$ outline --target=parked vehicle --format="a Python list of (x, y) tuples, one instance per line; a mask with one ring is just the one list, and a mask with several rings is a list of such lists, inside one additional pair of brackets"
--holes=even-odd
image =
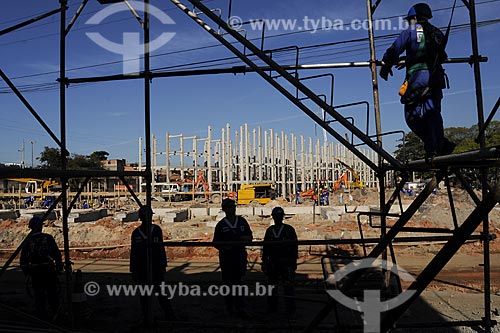
[(269, 202), (275, 198), (275, 193), (274, 188), (272, 184), (243, 184), (238, 191), (237, 196), (237, 204), (245, 204), (254, 203), (265, 204)]
[(181, 190), (179, 184), (173, 183), (156, 183), (155, 186), (155, 192), (160, 192), (160, 196), (164, 198), (165, 200), (170, 201), (181, 201), (182, 199), (182, 195)]

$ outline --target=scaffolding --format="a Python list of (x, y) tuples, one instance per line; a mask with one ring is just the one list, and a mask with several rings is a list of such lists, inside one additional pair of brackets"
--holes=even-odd
[[(295, 65), (281, 65), (273, 59), (273, 54), (282, 50), (265, 50), (263, 46), (265, 37), (263, 33), (260, 47), (253, 44), (243, 34), (198, 0), (185, 0), (191, 4), (192, 10), (178, 0), (170, 0), (173, 4), (240, 59), (246, 65), (235, 68), (210, 70), (155, 73), (151, 72), (149, 47), (150, 35), (149, 0), (144, 0), (144, 14), (141, 20), (144, 34), (144, 69), (133, 77), (126, 75), (69, 79), (66, 74), (66, 38), (76, 20), (82, 12), (88, 1), (84, 0), (70, 23), (66, 26), (67, 0), (59, 0), (60, 8), (2, 31), (2, 35), (56, 14), (60, 15), (60, 42), (59, 103), (60, 135), (55, 135), (4, 72), (0, 70), (1, 77), (52, 138), (61, 150), (61, 170), (13, 169), (0, 169), (0, 178), (59, 178), (62, 185), (62, 193), (46, 214), (50, 213), (58, 203), (62, 205), (64, 252), (67, 286), (71, 285), (71, 263), (68, 234), (68, 216), (74, 202), (68, 203), (68, 179), (78, 177), (85, 177), (80, 193), (92, 177), (120, 177), (139, 205), (151, 205), (153, 177), (153, 142), (151, 132), (151, 91), (150, 86), (152, 78), (244, 72), (255, 72), (320, 126), (375, 174), (379, 193), (379, 212), (371, 214), (380, 216), (380, 239), (367, 257), (374, 258), (381, 256), (386, 259), (389, 251), (392, 261), (396, 261), (392, 244), (408, 222), (430, 195), (435, 186), (444, 180), (449, 187), (447, 176), (453, 172), (460, 176), (460, 167), (474, 167), (482, 172), (482, 197), (478, 198), (464, 178), (463, 183), (476, 205), (476, 209), (461, 223), (455, 220), (455, 228), (452, 235), (446, 238), (447, 242), (409, 288), (415, 290), (412, 300), (419, 296), (445, 265), (471, 235), (474, 230), (482, 224), (484, 279), (484, 316), (473, 324), (481, 324), (487, 333), (495, 323), (491, 319), (489, 242), (493, 239), (490, 233), (488, 214), (499, 201), (500, 191), (499, 187), (488, 183), (487, 174), (488, 168), (500, 166), (500, 151), (498, 147), (485, 147), (485, 130), (498, 108), (497, 104), (485, 122), (481, 82), (480, 62), (487, 60), (479, 55), (475, 0), (462, 0), (469, 12), (473, 55), (468, 58), (448, 59), (449, 63), (471, 63), (474, 69), (480, 149), (466, 154), (437, 157), (431, 165), (424, 160), (407, 163), (396, 159), (383, 148), (379, 101), (378, 96), (377, 67), (381, 63), (376, 60), (373, 24), (373, 15), (382, 1), (366, 0), (369, 27), (370, 61), (361, 63), (327, 64), (320, 66), (305, 66), (300, 64), (299, 47), (290, 47), (296, 51)], [(68, 85), (74, 83), (125, 80), (144, 80), (144, 115), (145, 161), (144, 168), (138, 171), (120, 171), (116, 172), (69, 170), (67, 166), (66, 123), (66, 90)], [(338, 111), (339, 107), (333, 105), (333, 95), (329, 103), (325, 95), (317, 94), (306, 86), (307, 77), (301, 78), (298, 71), (305, 69), (349, 68), (350, 67), (369, 67), (372, 75), (374, 113), (376, 125), (376, 136), (363, 131)], [(389, 228), (386, 222), (390, 208), (396, 201), (411, 172), (416, 170), (426, 170), (434, 173), (434, 177), (406, 210), (397, 215), (397, 222)], [(383, 317), (381, 331), (385, 332), (391, 328), (409, 306), (409, 301)], [(145, 202), (141, 202), (126, 181), (127, 176), (143, 177), (145, 186)], [(387, 173), (395, 171), (401, 178), (392, 195), (386, 200)], [(329, 303), (310, 324), (308, 330), (314, 330), (335, 305)], [(240, 162), (250, 155), (240, 137), (240, 147), (231, 147)], [(357, 144), (331, 127), (333, 122), (341, 126), (361, 143)], [(228, 133), (222, 136), (218, 152), (222, 159), (228, 159), (228, 150), (224, 148), (223, 139), (228, 146)], [(238, 181), (251, 181), (251, 164), (247, 164), (239, 177)], [(151, 241), (148, 237), (148, 251), (146, 259), (148, 266), (148, 281), (151, 281)], [(4, 272), (20, 251), (22, 244), (2, 268), (0, 275)], [(214, 244), (182, 242), (179, 246), (210, 246)], [(220, 178), (229, 182), (234, 173), (221, 171)], [(210, 149), (213, 145), (207, 144), (207, 166), (212, 165)], [(325, 117), (318, 116), (312, 109), (311, 105), (325, 111)], [(371, 153), (365, 155), (364, 148), (377, 155), (378, 161), (373, 161)], [(259, 66), (248, 54), (259, 59), (265, 66)], [(359, 244), (361, 240), (343, 240), (350, 244)], [(71, 289), (67, 288), (67, 298), (71, 301)], [(295, 156), (288, 156), (288, 160), (296, 161)], [(292, 145), (296, 145), (296, 139), (287, 142)], [(152, 227), (149, 220), (146, 232)], [(299, 241), (300, 245), (310, 241)], [(98, 0), (103, 4), (110, 1)], [(282, 136), (281, 145), (286, 141)], [(449, 191), (451, 205), (453, 199)], [(249, 137), (245, 131), (245, 140)]]

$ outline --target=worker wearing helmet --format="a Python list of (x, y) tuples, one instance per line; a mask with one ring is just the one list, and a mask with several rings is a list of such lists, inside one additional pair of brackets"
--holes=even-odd
[(427, 21), (432, 18), (432, 9), (425, 3), (418, 3), (410, 8), (406, 18), (410, 26), (400, 34), (392, 45), (385, 53), (382, 60), (383, 64), (379, 74), (387, 82), (389, 74), (393, 75), (391, 67), (399, 62), (399, 56), (406, 51), (406, 80), (400, 91), (401, 103), (405, 105), (404, 109), (406, 123), (415, 134), (423, 141), (426, 158), (431, 161), (434, 156), (451, 154), (456, 145), (444, 137), (443, 120), (441, 114), (441, 101), (443, 97), (442, 89), (446, 86), (444, 70), (441, 64), (448, 58), (444, 49), (446, 44), (445, 37), (441, 31)]
[[(150, 206), (145, 205), (140, 207), (138, 214), (142, 224), (133, 231), (131, 237), (130, 270), (134, 282), (141, 285), (147, 285), (147, 237), (146, 224), (150, 222), (151, 252), (152, 283), (160, 305), (163, 311), (166, 320), (177, 320), (167, 295), (164, 295), (161, 291), (160, 285), (164, 282), (164, 277), (167, 265), (167, 259), (163, 242), (163, 237), (162, 230), (158, 225), (152, 224), (153, 212)], [(145, 320), (147, 317), (147, 309), (148, 295), (141, 295), (140, 300), (143, 315)]]
[[(35, 215), (29, 222), (28, 226), (31, 230), (21, 251), (20, 264), (22, 271), (31, 278), (31, 282), (37, 315), (40, 319), (49, 320), (54, 317), (59, 307), (59, 283), (57, 273), (62, 271), (62, 257), (54, 238), (50, 234), (42, 233), (43, 225), (43, 219)], [(46, 304), (48, 302), (49, 311), (47, 311)]]
[[(226, 216), (218, 222), (215, 228), (213, 242), (218, 243), (214, 245), (219, 251), (219, 262), (222, 276), (222, 280), (224, 284), (231, 287), (231, 291), (235, 290), (232, 286), (238, 285), (242, 284), (242, 277), (246, 274), (247, 258), (247, 253), (244, 245), (225, 245), (220, 243), (232, 241), (252, 241), (253, 235), (249, 225), (245, 218), (236, 215), (236, 202), (231, 199), (227, 198), (222, 201), (221, 207)], [(241, 295), (232, 295), (231, 293), (225, 297), (226, 310), (230, 315), (236, 310), (238, 316), (245, 317), (249, 316), (245, 308), (245, 302)]]
[[(283, 223), (285, 214), (283, 208), (279, 207), (275, 207), (271, 214), (274, 221), (274, 225), (270, 226), (266, 231), (264, 239), (265, 245), (263, 246), (262, 259), (262, 269), (268, 278), (269, 284), (275, 286), (272, 291), (272, 295), (268, 298), (269, 311), (276, 311), (278, 303), (277, 290), (280, 283), (283, 285), (286, 309), (287, 313), (291, 315), (295, 314), (294, 289), (294, 281), (298, 255), (298, 245), (293, 241), (297, 241), (297, 235), (294, 228), (290, 225)], [(292, 241), (286, 244), (272, 245), (276, 241)]]

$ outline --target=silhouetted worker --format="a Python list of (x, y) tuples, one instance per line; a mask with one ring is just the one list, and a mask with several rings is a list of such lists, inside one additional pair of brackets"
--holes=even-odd
[[(262, 269), (267, 276), (270, 284), (275, 286), (272, 291), (272, 295), (268, 299), (269, 311), (276, 311), (278, 303), (277, 292), (277, 288), (280, 283), (283, 285), (285, 300), (286, 312), (292, 315), (295, 313), (294, 286), (295, 272), (297, 268), (298, 250), (298, 245), (294, 243), (277, 245), (267, 244), (263, 246), (262, 263)], [(275, 207), (271, 214), (275, 224), (266, 230), (264, 242), (281, 241), (297, 241), (297, 235), (293, 227), (283, 223), (285, 213), (282, 207)]]
[[(45, 320), (49, 320), (57, 313), (59, 306), (59, 281), (57, 275), (63, 268), (61, 253), (54, 239), (50, 234), (42, 233), (43, 225), (43, 221), (39, 216), (34, 216), (29, 222), (29, 227), (32, 231), (22, 249), (20, 259), (21, 270), (26, 274), (30, 276), (32, 285), (37, 316)], [(50, 317), (45, 304), (48, 303), (50, 312)]]
[[(213, 242), (240, 241), (252, 241), (253, 235), (249, 225), (245, 218), (236, 215), (236, 202), (227, 198), (222, 201), (221, 207), (227, 216), (219, 221), (215, 228)], [(229, 286), (233, 292), (232, 286), (241, 284), (246, 271), (247, 261), (247, 254), (245, 246), (237, 245), (214, 245), (219, 251), (219, 260), (222, 276), (222, 280), (224, 284)], [(247, 316), (243, 296), (231, 295), (225, 296), (226, 309), (231, 314), (235, 309), (240, 316)]]
[[(163, 236), (161, 228), (158, 225), (152, 224), (153, 210), (148, 206), (142, 206), (139, 210), (139, 217), (142, 224), (133, 231), (131, 238), (130, 271), (134, 282), (141, 285), (147, 285), (147, 267), (146, 261), (147, 241), (146, 224), (151, 222), (151, 229), (150, 233), (152, 250), (152, 282), (154, 286), (154, 292), (157, 293), (159, 303), (164, 313), (166, 320), (177, 320), (167, 295), (162, 295), (160, 286), (164, 279), (164, 275), (166, 271), (167, 263), (167, 259), (163, 242)], [(141, 296), (140, 299), (144, 319), (148, 318), (146, 312), (148, 296)]]
[(425, 3), (420, 3), (411, 7), (406, 18), (410, 25), (407, 29), (400, 33), (397, 39), (385, 53), (383, 59), (383, 65), (380, 71), (380, 76), (387, 81), (389, 74), (393, 75), (391, 67), (399, 62), (399, 56), (406, 50), (406, 81), (400, 91), (401, 103), (405, 105), (404, 109), (406, 123), (410, 128), (423, 142), (427, 160), (431, 161), (434, 156), (451, 154), (456, 145), (444, 137), (443, 120), (441, 114), (441, 101), (443, 97), (442, 89), (446, 87), (445, 73), (442, 64), (448, 57), (444, 49), (446, 42), (443, 33), (427, 21), (432, 18), (431, 8)]

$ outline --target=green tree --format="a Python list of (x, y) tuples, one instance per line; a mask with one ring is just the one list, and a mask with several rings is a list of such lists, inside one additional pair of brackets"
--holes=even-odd
[[(73, 170), (102, 170), (103, 168), (101, 161), (104, 159), (106, 159), (109, 153), (102, 151), (94, 152), (88, 156), (76, 154), (72, 154), (69, 158), (68, 156), (67, 168)], [(60, 169), (62, 164), (61, 163), (61, 153), (60, 149), (56, 148), (48, 147), (44, 147), (44, 150), (40, 154), (41, 168), (50, 169)]]
[[(478, 125), (474, 125), (469, 128), (463, 127), (449, 127), (444, 130), (446, 137), (457, 145), (453, 153), (459, 153), (479, 149), (479, 144), (475, 142), (475, 140), (478, 134)], [(404, 142), (398, 144), (394, 153), (396, 158), (402, 161), (419, 159), (424, 157), (423, 145), (419, 138), (411, 131), (406, 137)], [(492, 121), (488, 127), (485, 137), (487, 147), (496, 146), (500, 146), (500, 121)]]
[(105, 151), (97, 151), (92, 153), (91, 153), (89, 157), (91, 160), (100, 162), (108, 159), (109, 153)]
[[(453, 153), (461, 153), (479, 149), (480, 145), (475, 140), (479, 132), (478, 125), (474, 125), (468, 128), (464, 127), (451, 127), (445, 129), (445, 136), (451, 141), (457, 145)], [(414, 160), (423, 158), (425, 154), (423, 149), (423, 145), (420, 139), (411, 131), (406, 137), (404, 142), (398, 144), (394, 153), (395, 157), (402, 161)], [(492, 121), (489, 125), (485, 133), (486, 147), (500, 146), (500, 121)], [(461, 173), (472, 183), (479, 184), (480, 174), (478, 169), (474, 168), (472, 169), (460, 169)], [(490, 168), (488, 172), (488, 181), (494, 181), (500, 179), (500, 168)], [(426, 177), (428, 175), (424, 173), (422, 176)]]
[(41, 168), (48, 169), (60, 169), (61, 167), (61, 154), (59, 149), (57, 148), (53, 148), (45, 146), (44, 149), (40, 154), (40, 156)]
[(414, 160), (424, 158), (425, 152), (423, 148), (423, 144), (416, 134), (412, 132), (405, 136), (404, 140), (400, 139), (401, 143), (397, 145), (396, 151), (394, 152), (395, 156), (398, 160), (405, 161)]

